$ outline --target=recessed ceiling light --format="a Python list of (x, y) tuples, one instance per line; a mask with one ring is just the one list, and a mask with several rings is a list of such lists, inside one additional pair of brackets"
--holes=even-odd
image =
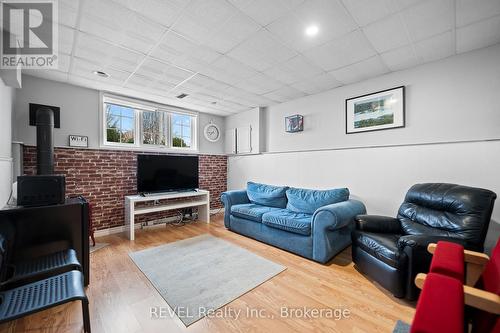
[(103, 71), (97, 70), (92, 72), (94, 73), (93, 74), (97, 75), (97, 76), (105, 78), (109, 78), (110, 76), (111, 75)]
[(318, 26), (313, 24), (313, 25), (308, 26), (305, 31), (305, 34), (310, 37), (313, 37), (318, 34), (319, 30), (319, 28)]

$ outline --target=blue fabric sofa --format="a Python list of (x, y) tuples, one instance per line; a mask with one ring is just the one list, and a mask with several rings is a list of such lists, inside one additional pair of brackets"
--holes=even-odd
[(360, 201), (349, 199), (349, 192), (347, 188), (330, 190), (313, 190), (284, 187), (248, 182), (246, 190), (235, 190), (222, 193), (221, 199), (225, 207), (224, 223), (226, 228), (235, 232), (269, 244), (324, 264), (345, 248), (351, 244), (351, 232), (354, 228), (354, 217), (359, 214), (366, 214), (366, 208)]

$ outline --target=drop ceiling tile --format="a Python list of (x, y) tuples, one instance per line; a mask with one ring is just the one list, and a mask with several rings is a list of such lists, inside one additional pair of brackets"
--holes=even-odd
[(254, 76), (244, 80), (240, 82), (235, 85), (236, 87), (241, 88), (249, 92), (257, 94), (263, 94), (277, 89), (283, 86), (283, 84), (273, 79), (262, 73), (258, 73), (258, 74)]
[(208, 40), (212, 33), (222, 26), (222, 24), (230, 18), (238, 13), (237, 9), (229, 3), (225, 1), (216, 1), (194, 0), (186, 7), (181, 17), (173, 26), (173, 30), (182, 34), (201, 44)]
[(121, 0), (120, 2), (125, 6), (130, 9), (164, 26), (171, 26), (178, 17), (182, 9), (186, 5), (187, 1), (177, 0)]
[(251, 67), (260, 71), (266, 70), (274, 65), (285, 61), (291, 58), (297, 54), (296, 52), (280, 43), (266, 30), (261, 30), (248, 39), (229, 52), (228, 55)]
[(265, 0), (252, 0), (250, 1), (235, 1), (234, 4), (237, 7), (244, 13), (260, 24), (264, 26), (269, 24), (287, 13), (298, 5), (304, 2), (304, 0), (271, 0), (273, 1)]
[(302, 79), (309, 78), (313, 76), (318, 75), (324, 71), (318, 66), (314, 64), (308, 59), (305, 56), (299, 55), (285, 62), (283, 65), (286, 68), (291, 72)]
[(341, 38), (307, 51), (305, 54), (311, 61), (327, 71), (339, 68), (371, 57), (376, 54), (366, 37), (358, 30), (347, 35)]
[(246, 105), (236, 102), (228, 100), (221, 100), (217, 102), (217, 107), (220, 107), (227, 110), (238, 110), (236, 111), (248, 109), (249, 107), (250, 106)]
[(173, 31), (178, 33), (189, 38), (190, 39), (195, 41), (200, 44), (209, 39), (213, 30), (208, 28), (206, 28), (199, 24), (193, 19), (184, 19), (184, 18), (174, 25)]
[(193, 76), (188, 80), (182, 83), (182, 85), (178, 88), (182, 89), (186, 88), (194, 92), (198, 92), (204, 89), (204, 87), (208, 86), (214, 83), (214, 80), (210, 78), (199, 73), (197, 73), (197, 74)]
[[(270, 24), (267, 29), (294, 49), (302, 52), (344, 35), (356, 29), (356, 24), (339, 0), (307, 0), (290, 13)], [(319, 31), (317, 35), (313, 37), (306, 36), (304, 31), (309, 25), (318, 25)]]
[(77, 20), (78, 14), (79, 5), (81, 0), (58, 0), (58, 23), (68, 27), (75, 28)]
[[(74, 75), (97, 82), (112, 85), (123, 85), (131, 73), (129, 72), (118, 70), (107, 66), (102, 67), (95, 64), (84, 59), (74, 57), (72, 70), (70, 74), (70, 79), (72, 75)], [(107, 78), (104, 78), (94, 75), (92, 71), (99, 70), (105, 71), (111, 76)]]
[(97, 37), (84, 33), (80, 33), (77, 45), (75, 49), (75, 56), (79, 57), (99, 65), (102, 67), (110, 67), (131, 72), (134, 70), (139, 63), (145, 56), (141, 53), (126, 49), (122, 47), (111, 44)]
[(65, 72), (65, 73), (69, 72), (69, 70), (71, 58), (69, 55), (63, 54), (59, 54), (58, 59), (58, 66), (57, 70), (61, 72)]
[[(401, 10), (414, 6), (418, 5), (427, 1), (430, 1), (428, 0), (392, 0), (393, 6), (398, 9), (396, 10)], [(429, 0), (432, 1), (434, 0)]]
[(166, 64), (150, 58), (148, 58), (141, 66), (137, 71), (137, 74), (165, 81), (176, 85), (187, 79), (193, 75), (194, 73), (177, 67), (172, 65)]
[(291, 86), (307, 94), (313, 94), (332, 89), (338, 87), (342, 85), (335, 77), (328, 73), (324, 73), (310, 79), (297, 82)]
[(236, 76), (229, 72), (225, 71), (221, 71), (213, 68), (209, 66), (202, 68), (198, 72), (213, 79), (232, 85), (237, 83), (241, 81), (242, 79)]
[(72, 29), (64, 26), (59, 25), (59, 42), (58, 49), (59, 47), (59, 52), (65, 54), (71, 54), (75, 36), (75, 30)]
[(272, 100), (283, 102), (290, 100), (291, 100), (302, 97), (306, 95), (305, 93), (293, 87), (288, 86), (284, 86), (280, 88), (271, 92), (264, 94), (263, 96)]
[(149, 89), (157, 83), (157, 80), (154, 78), (148, 77), (134, 73), (130, 78), (126, 84), (126, 87), (130, 88), (141, 89), (139, 90), (145, 89)]
[(343, 0), (343, 2), (349, 11), (356, 21), (360, 26), (364, 26), (388, 16), (395, 12), (397, 10), (393, 4), (393, 0)]
[(408, 28), (411, 37), (413, 41), (419, 41), (450, 30), (454, 27), (454, 0), (433, 0), (421, 3), (402, 12), (403, 18)]
[(237, 13), (228, 20), (218, 29), (213, 33), (209, 39), (205, 41), (205, 45), (221, 53), (225, 53), (259, 30), (260, 26), (248, 17), (241, 13)]
[(500, 42), (500, 15), (492, 18), (463, 27), (456, 30), (457, 40), (457, 52), (460, 53), (470, 51), (476, 49), (493, 45)]
[(314, 64), (308, 59), (302, 55), (298, 55), (281, 64), (276, 65), (276, 66), (266, 70), (264, 73), (269, 76), (273, 77), (277, 80), (286, 84), (291, 84), (296, 82), (302, 80), (315, 76), (323, 72), (323, 70), (318, 66)]
[(420, 59), (418, 58), (412, 45), (407, 45), (400, 48), (392, 50), (386, 52), (381, 54), (382, 59), (387, 66), (388, 66), (390, 70), (395, 71), (413, 67), (421, 63)]
[(373, 57), (354, 64), (350, 65), (337, 70), (331, 72), (332, 75), (339, 81), (345, 84), (348, 84), (357, 82), (377, 76), (384, 74), (388, 72), (387, 68), (378, 55)]
[(25, 74), (50, 80), (61, 82), (67, 82), (69, 76), (67, 72), (63, 72), (58, 70), (50, 69), (35, 69), (37, 70), (29, 69), (24, 69), (22, 74)]
[(146, 54), (151, 48), (160, 38), (166, 29), (159, 24), (141, 16), (129, 9), (109, 0), (88, 0), (83, 7), (83, 12), (80, 29), (85, 32), (101, 37), (112, 42), (135, 50)]
[(288, 85), (292, 84), (300, 80), (300, 79), (296, 74), (292, 73), (283, 66), (281, 65), (276, 65), (276, 66), (269, 68), (264, 71), (264, 74)]
[(461, 27), (482, 20), (489, 18), (496, 15), (500, 15), (500, 0), (483, 0), (479, 1), (475, 0), (457, 0), (456, 5), (456, 13), (457, 27)]
[(429, 62), (434, 61), (445, 58), (451, 56), (455, 54), (455, 45), (453, 36), (451, 32), (446, 32), (446, 33), (436, 36), (430, 38), (419, 42), (415, 44), (415, 48), (418, 55), (422, 58), (424, 62)]
[(211, 68), (219, 72), (228, 72), (233, 76), (239, 79), (244, 79), (255, 75), (258, 73), (254, 69), (240, 62), (239, 61), (228, 56), (221, 56), (211, 64)]
[(164, 37), (159, 45), (155, 48), (151, 54), (153, 58), (171, 63), (183, 68), (193, 71), (198, 71), (208, 65), (220, 56), (220, 54), (206, 47), (193, 42), (178, 34), (173, 32), (169, 32)]
[(406, 45), (410, 44), (407, 31), (399, 14), (395, 14), (384, 19), (371, 24), (363, 28), (365, 35), (378, 52), (380, 53)]

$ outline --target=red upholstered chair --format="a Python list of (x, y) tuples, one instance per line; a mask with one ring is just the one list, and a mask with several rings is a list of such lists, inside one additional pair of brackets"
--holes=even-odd
[(464, 333), (464, 294), (462, 282), (458, 279), (437, 273), (431, 273), (426, 276), (422, 291), (419, 298), (415, 315), (413, 322), (411, 326), (410, 333), (439, 333), (443, 332), (450, 333)]
[[(500, 239), (492, 253), (491, 259), (485, 254), (465, 250), (459, 245), (447, 242), (441, 242), (429, 245), (429, 252), (434, 253), (429, 274), (418, 274), (415, 281), (416, 285), (424, 290), (417, 306), (417, 310), (411, 332), (428, 333), (449, 331), (440, 329), (440, 321), (449, 320), (461, 322), (463, 326), (463, 310), (461, 315), (456, 313), (452, 314), (449, 310), (435, 305), (435, 301), (441, 306), (455, 306), (457, 294), (462, 296), (464, 304), (472, 307), (471, 321), (467, 328), (471, 327), (471, 333), (486, 333), (491, 332), (500, 333)], [(446, 301), (439, 298), (440, 291), (432, 291), (441, 283), (434, 280), (444, 280), (439, 277), (448, 277), (451, 285), (456, 285), (456, 282), (466, 281), (461, 292), (453, 291), (449, 287), (439, 286), (439, 288), (447, 288), (446, 295), (441, 293), (441, 297), (451, 299), (454, 305), (444, 305)], [(426, 282), (432, 275), (431, 282)]]

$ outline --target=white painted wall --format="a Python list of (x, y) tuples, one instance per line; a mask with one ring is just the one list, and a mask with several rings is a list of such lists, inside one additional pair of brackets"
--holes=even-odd
[[(268, 153), (255, 156), (238, 156), (229, 158), (228, 189), (243, 188), (248, 180), (313, 188), (324, 188), (346, 186), (351, 190), (352, 196), (363, 200), (370, 214), (384, 214), (394, 216), (407, 190), (412, 184), (420, 182), (449, 182), (491, 189), (500, 195), (500, 141), (482, 141), (487, 140), (500, 140), (500, 105), (497, 100), (500, 89), (500, 45), (492, 47), (403, 71), (394, 73), (334, 90), (269, 107), (266, 113), (266, 145)], [(346, 135), (344, 99), (404, 84), (407, 88), (406, 103), (407, 128)], [(305, 115), (305, 132), (292, 134), (283, 132), (283, 120), (285, 116), (298, 113)], [(490, 248), (499, 235), (500, 198), (494, 211), (487, 244)], [(477, 140), (473, 142), (443, 144), (436, 144), (440, 142)], [(373, 148), (369, 146), (404, 145)], [(434, 143), (429, 145), (413, 145), (411, 144)]]
[(236, 128), (245, 127), (251, 126), (251, 136), (252, 154), (260, 153), (264, 149), (263, 144), (262, 127), (264, 113), (264, 109), (259, 107), (243, 112), (229, 116), (225, 117), (224, 121), (224, 125), (227, 130)]
[[(495, 46), (424, 65), (408, 70), (396, 72), (366, 81), (269, 107), (267, 114), (267, 151), (281, 151), (410, 143), (500, 138), (500, 106), (498, 102), (500, 87), (500, 44)], [(398, 86), (406, 85), (406, 128), (345, 135), (345, 99)], [(304, 132), (286, 134), (283, 128), (284, 117), (298, 113), (304, 115)]]
[[(23, 75), (23, 88), (16, 94), (15, 103), (14, 126), (13, 140), (22, 142), (29, 145), (36, 145), (36, 134), (35, 127), (29, 125), (29, 103), (33, 103), (59, 106), (61, 110), (61, 129), (54, 129), (54, 142), (56, 146), (68, 146), (68, 134), (89, 136), (89, 148), (99, 148), (99, 105), (100, 101), (99, 91), (54, 81)], [(219, 154), (223, 153), (223, 139), (214, 144), (205, 139), (202, 132), (204, 127), (211, 119), (224, 130), (224, 119), (218, 116), (200, 113), (198, 118), (199, 136), (199, 153), (210, 153)]]
[(0, 77), (0, 158), (0, 209), (7, 203), (11, 190), (12, 180), (12, 164), (11, 145), (12, 131), (11, 133), (12, 125), (12, 108), (15, 90), (5, 85), (2, 79)]

